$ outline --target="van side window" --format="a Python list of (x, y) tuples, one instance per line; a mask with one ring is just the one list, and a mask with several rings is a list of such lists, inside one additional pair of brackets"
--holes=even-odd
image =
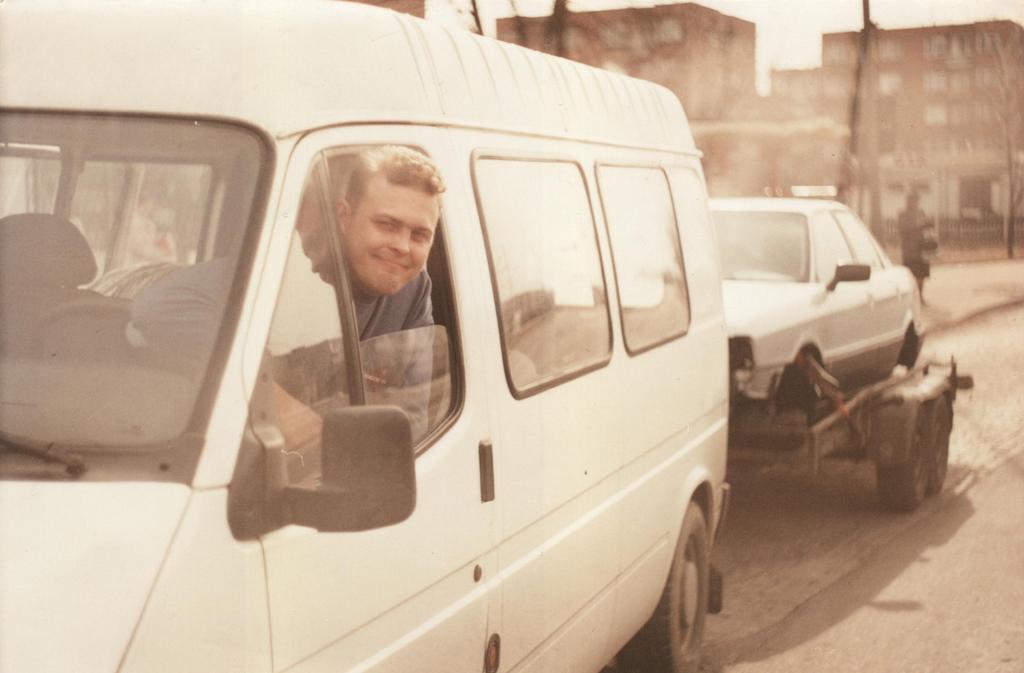
[(690, 311), (677, 223), (666, 177), (661, 170), (653, 168), (610, 166), (599, 166), (597, 174), (600, 193), (608, 229), (620, 301), (621, 316), (626, 347), (632, 354), (684, 334), (689, 327)]
[(611, 336), (605, 286), (596, 240), (596, 233), (585, 184), (579, 166), (566, 162), (513, 160), (484, 158), (474, 162), (474, 173), (479, 208), (483, 219), (503, 345), (506, 373), (513, 395), (521, 396), (598, 366), (610, 356)]
[[(433, 324), (429, 315), (403, 325), (389, 315), (360, 316), (361, 307), (336, 279), (350, 272), (346, 264), (337, 211), (339, 192), (349, 183), (345, 176), (331, 175), (329, 180), (319, 180), (314, 169), (308, 178), (302, 194), (267, 345), (265, 370), (272, 376), (277, 422), (285, 441), (289, 483), (317, 485), (321, 471), (321, 428), (325, 415), (355, 404), (399, 406), (409, 418), (414, 445), (422, 445), (453, 411), (452, 373), (453, 351), (447, 325)], [(348, 317), (360, 332), (357, 364), (348, 360), (343, 323)], [(350, 169), (354, 163), (336, 155), (329, 162), (332, 169)], [(353, 379), (362, 381), (356, 393), (350, 389)], [(429, 311), (430, 299), (420, 298)], [(439, 284), (447, 292), (447, 279)]]

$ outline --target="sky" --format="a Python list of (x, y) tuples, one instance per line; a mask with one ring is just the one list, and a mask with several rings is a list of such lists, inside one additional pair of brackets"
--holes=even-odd
[[(821, 33), (860, 30), (863, 24), (862, 0), (698, 0), (698, 3), (729, 15), (754, 22), (757, 28), (757, 63), (759, 89), (766, 86), (771, 68), (812, 68), (820, 65)], [(870, 9), (873, 22), (881, 28), (896, 28), (965, 23), (991, 19), (1012, 19), (1024, 25), (1024, 0), (871, 0)], [(664, 3), (648, 0), (569, 0), (570, 10), (580, 11), (633, 6), (638, 7)], [(485, 32), (494, 29), (486, 27), (494, 18), (512, 14), (508, 0), (477, 0), (485, 22)], [(548, 15), (554, 0), (514, 0), (522, 15)], [(468, 7), (468, 0), (428, 0), (429, 16), (442, 19), (449, 11), (445, 5), (465, 3)]]

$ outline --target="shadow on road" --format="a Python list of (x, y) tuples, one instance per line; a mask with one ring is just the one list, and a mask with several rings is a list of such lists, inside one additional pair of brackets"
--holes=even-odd
[[(917, 601), (875, 601), (875, 596), (911, 564), (926, 562), (928, 549), (946, 543), (975, 512), (967, 497), (946, 492), (928, 501), (914, 514), (896, 514), (882, 508), (875, 493), (874, 466), (867, 462), (827, 461), (817, 478), (798, 465), (732, 461), (728, 469), (734, 497), (726, 529), (713, 557), (726, 578), (725, 611), (709, 620), (702, 671), (720, 671), (733, 662), (763, 660), (809, 640), (867, 604), (882, 611), (921, 610)], [(928, 535), (913, 537), (915, 544), (891, 545), (928, 521)], [(947, 484), (960, 483), (967, 475), (966, 468), (952, 465)], [(787, 630), (782, 621), (799, 614), (802, 630)], [(870, 560), (870, 577), (860, 577), (855, 584), (847, 581)]]

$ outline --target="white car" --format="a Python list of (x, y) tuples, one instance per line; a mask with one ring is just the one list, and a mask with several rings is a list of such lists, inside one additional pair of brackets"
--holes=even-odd
[(822, 364), (845, 388), (887, 377), (896, 364), (913, 365), (920, 347), (919, 309), (920, 302), (914, 278), (907, 268), (893, 263), (862, 222), (842, 203), (825, 200), (767, 198), (711, 199), (722, 266), (723, 296), (729, 337), (732, 402), (747, 400), (770, 402), (780, 409), (794, 407), (812, 411), (815, 392), (795, 364), (798, 354), (809, 355)]

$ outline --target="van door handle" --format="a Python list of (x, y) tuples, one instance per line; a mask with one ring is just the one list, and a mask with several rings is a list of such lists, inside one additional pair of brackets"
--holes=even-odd
[(493, 460), (493, 450), (492, 443), (488, 440), (481, 440), (478, 447), (480, 478), (480, 490), (481, 502), (492, 502), (495, 498), (495, 490)]

